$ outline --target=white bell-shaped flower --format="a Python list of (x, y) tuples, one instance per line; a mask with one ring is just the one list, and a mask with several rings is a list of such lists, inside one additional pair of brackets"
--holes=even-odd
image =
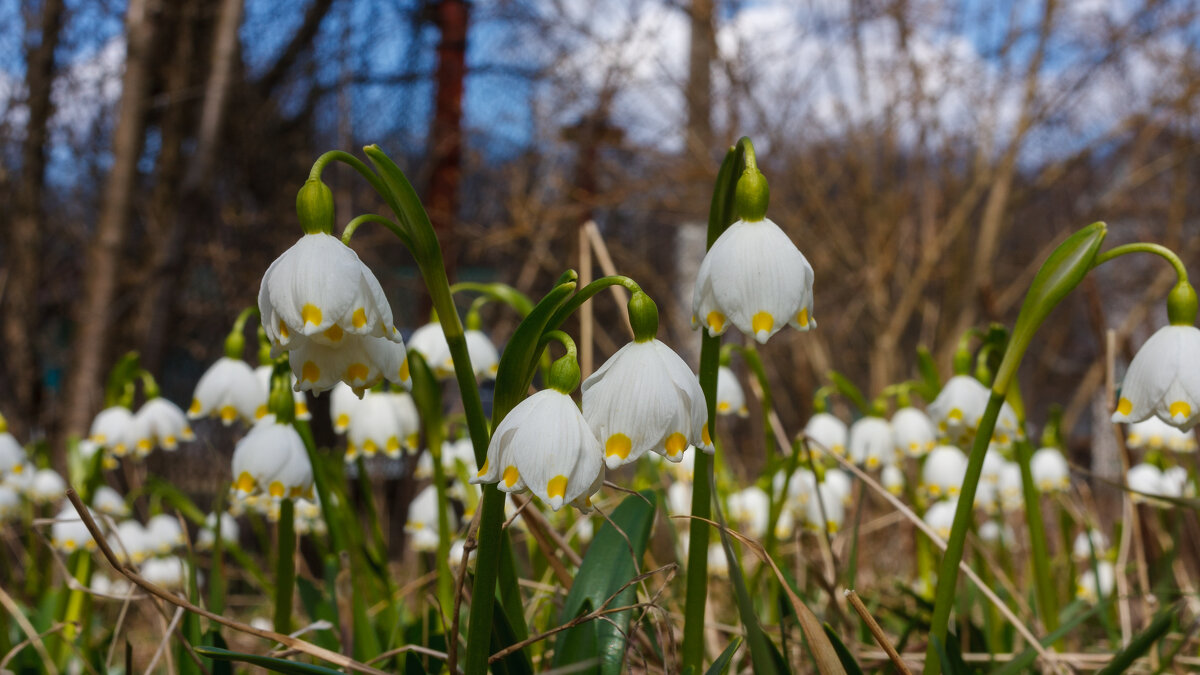
[(716, 408), (718, 415), (736, 414), (740, 417), (747, 417), (749, 413), (743, 389), (735, 373), (727, 366), (718, 367), (717, 388), (716, 393), (717, 401)]
[(730, 494), (727, 499), (729, 519), (741, 533), (754, 539), (760, 539), (766, 534), (769, 523), (769, 498), (765, 491), (756, 486), (750, 486), (740, 491)]
[(721, 579), (727, 579), (729, 574), (728, 558), (720, 541), (710, 543), (707, 555), (707, 566), (709, 576)]
[(1112, 422), (1138, 422), (1153, 415), (1185, 431), (1192, 429), (1200, 420), (1200, 369), (1195, 361), (1200, 351), (1200, 329), (1190, 325), (1168, 325), (1159, 329), (1144, 343), (1131, 362), (1124, 378), (1116, 411), (1112, 416)]
[(1166, 495), (1163, 483), (1163, 473), (1157, 466), (1147, 463), (1141, 463), (1130, 468), (1126, 475), (1126, 483), (1131, 491), (1130, 496), (1134, 502), (1147, 502), (1154, 503), (1153, 497)]
[(1062, 492), (1068, 490), (1070, 486), (1070, 471), (1068, 463), (1062, 453), (1057, 448), (1045, 447), (1035, 451), (1030, 460), (1030, 468), (1034, 483), (1041, 493)]
[(811, 265), (787, 235), (769, 218), (755, 221), (740, 220), (730, 225), (712, 245), (700, 265), (693, 295), (692, 324), (694, 328), (704, 325), (710, 336), (722, 335), (731, 323), (745, 334), (763, 344), (787, 323), (804, 332), (817, 326), (812, 311), (814, 274)]
[(99, 512), (115, 518), (126, 518), (129, 514), (129, 507), (122, 496), (114, 489), (106, 485), (101, 485), (97, 489), (92, 498), (92, 508)]
[(1182, 466), (1175, 466), (1168, 469), (1163, 472), (1162, 484), (1164, 495), (1173, 498), (1191, 498), (1195, 496), (1195, 490), (1186, 468)]
[(414, 453), (419, 445), (419, 418), (411, 395), (406, 393), (368, 392), (357, 407), (348, 429), (347, 438), (346, 462), (354, 461), (361, 455), (369, 457), (382, 453), (391, 458), (398, 458), (403, 447)]
[(893, 464), (889, 464), (884, 467), (881, 473), (880, 481), (883, 487), (891, 494), (897, 496), (903, 494), (906, 483), (904, 473), (900, 468)]
[(926, 511), (923, 517), (924, 522), (943, 540), (949, 539), (958, 503), (956, 498), (932, 503)]
[(154, 550), (158, 553), (164, 555), (169, 553), (176, 548), (184, 546), (186, 542), (186, 535), (177, 518), (168, 514), (157, 514), (149, 519), (146, 524), (146, 533)]
[(492, 435), (484, 465), (471, 483), (499, 483), (498, 488), (509, 493), (529, 489), (556, 511), (566, 503), (572, 503), (582, 510), (590, 510), (589, 496), (597, 491), (603, 482), (604, 470), (604, 450), (570, 395), (554, 389), (546, 389), (530, 396), (513, 408), (497, 427)]
[[(262, 365), (253, 370), (264, 394), (257, 409), (257, 420), (267, 413), (268, 398), (266, 394), (270, 389), (270, 383), (273, 367), (268, 365)], [(293, 406), (295, 419), (303, 421), (311, 421), (311, 413), (308, 403), (307, 394), (303, 391), (296, 390), (296, 380), (294, 372), (291, 376), (291, 385), (293, 389)], [(346, 386), (339, 381), (339, 385)], [(350, 391), (352, 397), (354, 392)]]
[(126, 441), (133, 419), (133, 414), (129, 409), (122, 406), (112, 406), (99, 412), (93, 420), (89, 434), (89, 440), (106, 449), (115, 457), (123, 457), (133, 450)]
[(1109, 544), (1108, 538), (1099, 530), (1093, 529), (1086, 532), (1080, 532), (1073, 541), (1072, 550), (1072, 557), (1078, 561), (1090, 560), (1094, 555), (1097, 559), (1102, 559), (1107, 555)]
[(0, 523), (13, 519), (21, 514), (21, 495), (16, 490), (4, 485), (0, 485)]
[(436, 321), (423, 325), (415, 330), (408, 341), (408, 349), (419, 353), (424, 359), (436, 377), (443, 378), (453, 376), (454, 372), (450, 349), (441, 323)]
[(968, 461), (967, 457), (958, 447), (950, 445), (939, 445), (934, 448), (926, 458), (921, 477), (922, 485), (929, 496), (935, 500), (944, 497), (955, 498), (959, 495), (966, 471)]
[(1000, 492), (998, 484), (981, 480), (977, 485), (976, 491), (973, 503), (974, 508), (982, 510), (985, 513), (991, 515), (998, 513), (1001, 508)]
[(823, 491), (830, 491), (837, 496), (840, 501), (846, 505), (850, 504), (852, 497), (852, 479), (848, 473), (838, 468), (831, 468), (825, 471), (824, 479), (819, 488)]
[[(465, 549), (465, 541), (461, 539), (455, 539), (451, 544), (449, 551), (449, 565), (452, 570), (457, 571), (463, 562), (463, 557)], [(467, 565), (469, 570), (473, 572), (475, 568), (475, 562), (477, 553), (477, 549), (473, 548), (467, 557)]]
[[(797, 468), (787, 482), (787, 506), (792, 509), (800, 509), (805, 505), (815, 491), (817, 483), (815, 474), (807, 468)], [(780, 470), (773, 478), (773, 487), (775, 494), (780, 494), (784, 487), (786, 473)]]
[(1092, 604), (1097, 603), (1101, 597), (1107, 598), (1112, 596), (1115, 586), (1115, 566), (1107, 560), (1097, 560), (1096, 569), (1086, 569), (1077, 579), (1076, 598)]
[(839, 418), (829, 412), (817, 412), (811, 416), (806, 425), (804, 431), (807, 438), (840, 457), (845, 457), (849, 434), (847, 425)]
[(342, 382), (338, 382), (331, 391), (330, 406), (330, 413), (332, 425), (335, 433), (342, 434), (347, 431), (354, 417), (362, 408), (362, 400), (349, 386)]
[(948, 380), (936, 398), (928, 407), (928, 413), (941, 436), (952, 441), (961, 441), (973, 435), (986, 408), (990, 394), (988, 389), (976, 379), (967, 375), (955, 375)]
[[(411, 535), (411, 544), (414, 550), (424, 552), (436, 552), (439, 543), (438, 522), (438, 503), (435, 485), (428, 485), (419, 492), (410, 503), (406, 522), (404, 526), (405, 532)], [(452, 534), (456, 529), (454, 514), (447, 503), (447, 517)]]
[(594, 527), (592, 518), (584, 516), (577, 519), (573, 527), (574, 534), (578, 542), (584, 544), (590, 543), (594, 536)]
[(299, 498), (294, 501), (294, 526), (297, 533), (302, 535), (311, 533), (317, 536), (324, 536), (328, 529), (323, 516), (319, 498), (314, 495), (314, 499)]
[(162, 397), (155, 397), (145, 402), (134, 416), (126, 435), (136, 457), (140, 459), (146, 457), (156, 446), (168, 451), (177, 450), (179, 441), (192, 441), (195, 437), (184, 413), (177, 405)]
[(213, 548), (216, 538), (215, 531), (219, 530), (219, 534), (223, 542), (237, 543), (240, 535), (240, 528), (235, 517), (228, 513), (217, 513), (213, 512), (206, 516), (204, 527), (198, 531), (195, 545), (198, 550), (207, 550)]
[(1020, 467), (1016, 462), (1005, 461), (1000, 470), (998, 485), (1001, 506), (1005, 512), (1010, 512), (1020, 510), (1025, 506), (1022, 475)]
[(826, 531), (831, 535), (837, 534), (843, 526), (845, 518), (845, 506), (843, 497), (835, 490), (830, 488), (826, 483), (822, 483), (815, 494), (815, 498), (810, 499), (805, 506), (805, 528), (812, 532), (819, 532)]
[(294, 339), (290, 348), (289, 362), (297, 382), (293, 387), (299, 391), (312, 391), (317, 394), (330, 389), (340, 381), (349, 385), (356, 393), (370, 389), (385, 379), (396, 384), (409, 387), (409, 368), (403, 344), (381, 338), (346, 335), (340, 347), (332, 347), (307, 339)]
[(31, 462), (27, 462), (14, 466), (12, 470), (0, 478), (0, 484), (9, 488), (17, 492), (18, 494), (27, 495), (30, 491), (37, 469)]
[(920, 409), (909, 406), (898, 409), (890, 419), (896, 450), (911, 457), (922, 457), (936, 446), (936, 430), (932, 421), (927, 413)]
[(9, 432), (0, 432), (0, 479), (10, 473), (23, 471), (27, 456), (24, 449)]
[(95, 541), (79, 514), (71, 504), (65, 504), (55, 516), (50, 529), (50, 541), (53, 548), (65, 554), (70, 554), (80, 550), (93, 551), (96, 547)]
[(1156, 451), (1170, 450), (1176, 452), (1195, 452), (1197, 448), (1197, 439), (1194, 431), (1184, 431), (1163, 421), (1157, 417), (1151, 416), (1142, 421), (1129, 424), (1126, 439), (1126, 446), (1133, 450)]
[(34, 502), (42, 504), (54, 502), (64, 497), (67, 487), (65, 480), (55, 470), (48, 468), (43, 468), (35, 472), (26, 495)]
[(496, 347), (486, 333), (479, 330), (467, 329), (464, 335), (472, 367), (478, 379), (494, 380), (497, 376), (500, 355)]
[(981, 540), (990, 544), (1007, 544), (1013, 542), (1015, 538), (1015, 533), (1010, 525), (994, 520), (989, 520), (982, 523), (978, 529), (978, 535)]
[(259, 501), (278, 502), (281, 498), (312, 497), (313, 470), (303, 441), (292, 425), (279, 423), (269, 414), (237, 443), (232, 460), (232, 474), (234, 478), (231, 488), (233, 500), (255, 507)]
[(221, 357), (201, 377), (196, 386), (187, 415), (192, 420), (216, 415), (226, 427), (239, 418), (248, 424), (252, 424), (266, 413), (267, 390), (250, 366), (240, 359)]
[(190, 570), (185, 561), (176, 556), (161, 558), (148, 559), (141, 567), (140, 574), (146, 581), (170, 591), (183, 591), (188, 587)]
[(995, 485), (999, 484), (1001, 472), (1007, 460), (1003, 456), (1000, 451), (989, 445), (988, 449), (985, 453), (983, 464), (981, 471), (981, 483), (986, 482)]
[(881, 417), (867, 416), (854, 421), (849, 430), (849, 446), (850, 460), (871, 470), (894, 463), (896, 456), (895, 443), (891, 427), (887, 420)]
[(689, 445), (708, 448), (706, 400), (696, 375), (676, 353), (656, 339), (627, 343), (584, 381), (581, 388), (583, 414), (596, 437), (603, 443), (605, 463), (611, 470), (635, 461), (651, 450), (677, 463)]
[(690, 483), (683, 481), (678, 481), (671, 484), (667, 490), (667, 502), (670, 514), (675, 515), (690, 515), (691, 511), (692, 493), (692, 487)]
[(156, 553), (156, 547), (152, 538), (144, 526), (136, 520), (129, 519), (118, 522), (110, 540), (114, 553), (120, 562), (139, 565)]

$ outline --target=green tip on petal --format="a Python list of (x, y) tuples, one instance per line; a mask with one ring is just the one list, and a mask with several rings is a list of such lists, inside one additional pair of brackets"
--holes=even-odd
[(305, 234), (315, 234), (320, 233), (331, 234), (335, 220), (335, 212), (333, 195), (331, 189), (319, 179), (308, 179), (298, 193), (296, 207), (299, 220)]

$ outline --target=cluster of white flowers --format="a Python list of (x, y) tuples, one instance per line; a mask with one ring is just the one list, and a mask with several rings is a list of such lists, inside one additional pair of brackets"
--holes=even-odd
[(158, 447), (166, 451), (177, 451), (180, 442), (194, 440), (195, 436), (182, 409), (167, 399), (156, 396), (148, 399), (135, 414), (127, 408), (119, 405), (108, 407), (97, 414), (92, 423), (88, 440), (105, 451), (109, 458), (117, 460), (128, 456), (140, 461)]

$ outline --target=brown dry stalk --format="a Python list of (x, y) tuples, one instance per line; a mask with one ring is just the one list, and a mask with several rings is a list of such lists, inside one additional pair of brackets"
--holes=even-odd
[(844, 595), (866, 625), (876, 641), (885, 652), (899, 671), (904, 675), (912, 675), (911, 672), (869, 611), (854, 589), (846, 589)]

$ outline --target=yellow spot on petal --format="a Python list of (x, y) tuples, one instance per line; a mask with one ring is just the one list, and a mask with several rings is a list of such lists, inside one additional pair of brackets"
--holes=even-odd
[(667, 452), (668, 457), (672, 457), (685, 450), (688, 444), (687, 440), (683, 434), (679, 432), (675, 432), (667, 438), (664, 445)]
[(298, 417), (308, 415), (309, 413), (306, 401), (296, 401), (294, 404), (294, 415)]
[(226, 423), (231, 423), (237, 418), (237, 410), (231, 405), (225, 405), (217, 412), (221, 420)]
[(352, 363), (347, 369), (345, 379), (351, 382), (362, 382), (367, 380), (369, 372), (368, 368), (365, 364), (359, 363)]
[(706, 318), (707, 325), (708, 325), (711, 332), (719, 332), (723, 329), (726, 319), (725, 315), (715, 310), (709, 313)]
[(407, 381), (410, 377), (409, 364), (406, 357), (399, 368), (398, 373), (399, 379), (402, 381)]
[(869, 469), (874, 469), (879, 466), (880, 462), (879, 458), (875, 456), (869, 456), (866, 460), (866, 464)]
[(413, 530), (421, 530), (425, 528), (425, 523), (420, 521), (411, 521), (408, 523), (408, 527)]
[(255, 411), (255, 420), (260, 419), (264, 417), (268, 412), (268, 407), (264, 404), (258, 406)]
[(808, 309), (804, 308), (799, 311), (796, 316), (796, 323), (802, 327), (807, 327), (809, 323), (809, 316)]
[(389, 454), (393, 454), (398, 452), (400, 448), (400, 444), (398, 440), (394, 435), (387, 440), (385, 450)]
[(717, 404), (717, 411), (720, 413), (726, 413), (730, 411), (731, 407), (730, 403), (727, 401), (719, 401)]
[(710, 433), (708, 427), (707, 422), (702, 429), (702, 441), (706, 446), (712, 444)]
[(234, 485), (235, 489), (240, 492), (250, 493), (255, 489), (256, 481), (252, 475), (248, 472), (243, 471), (238, 477)]
[(367, 320), (365, 312), (365, 308), (358, 308), (353, 312), (352, 319), (352, 324), (356, 329), (361, 328), (366, 324)]
[(203, 407), (201, 403), (198, 399), (194, 398), (187, 412), (192, 415), (201, 414)]
[(338, 342), (342, 339), (344, 332), (342, 328), (336, 324), (334, 324), (324, 332), (326, 338), (333, 342)]
[(548, 481), (547, 486), (547, 495), (552, 499), (556, 497), (564, 498), (567, 486), (567, 477), (562, 475), (558, 475)]
[(15, 474), (22, 474), (24, 471), (24, 464), (16, 464), (11, 467), (10, 471)]
[(64, 541), (62, 546), (65, 550), (69, 552), (73, 552), (77, 547), (77, 542), (73, 538), (69, 538)]
[(305, 324), (312, 323), (315, 325), (319, 325), (322, 320), (322, 313), (321, 309), (311, 304), (305, 304), (302, 308), (301, 313), (302, 323)]
[(162, 440), (162, 445), (167, 448), (173, 448), (177, 445), (177, 441), (176, 437), (171, 435), (166, 435)]
[(948, 412), (947, 418), (953, 420), (962, 422), (964, 414), (962, 410), (958, 408), (953, 408)]
[(485, 475), (488, 471), (489, 467), (489, 460), (485, 458), (485, 461), (481, 469), (477, 473), (477, 477), (481, 477)]
[(770, 332), (774, 326), (774, 320), (770, 313), (761, 310), (752, 317), (752, 331), (756, 334), (760, 332)]
[(503, 481), (506, 487), (513, 487), (519, 479), (519, 473), (517, 467), (509, 465), (503, 472)]
[(279, 498), (283, 497), (285, 493), (285, 486), (279, 481), (274, 481), (269, 484), (268, 492), (272, 497)]
[(350, 424), (350, 419), (349, 415), (345, 413), (342, 413), (337, 416), (335, 423), (335, 427), (339, 429), (345, 429)]
[(1129, 415), (1133, 409), (1133, 405), (1131, 401), (1124, 397), (1120, 397), (1117, 408), (1117, 412), (1123, 415)]
[(1188, 403), (1181, 401), (1177, 401), (1170, 404), (1169, 409), (1170, 416), (1174, 418), (1181, 415), (1185, 418), (1191, 417), (1191, 408)]
[(363, 453), (367, 456), (373, 456), (377, 453), (378, 448), (377, 444), (372, 440), (368, 439), (362, 445), (362, 449)]
[(419, 435), (416, 433), (412, 433), (406, 437), (405, 442), (406, 447), (412, 449), (416, 449), (419, 444)]
[(312, 361), (307, 361), (302, 365), (301, 381), (310, 381), (315, 383), (320, 377), (320, 368)]
[(279, 325), (279, 334), (282, 339), (289, 339), (289, 331), (287, 326), (285, 322), (280, 318)]
[(606, 457), (616, 456), (622, 459), (626, 459), (630, 453), (632, 448), (631, 438), (624, 434), (619, 433), (611, 435), (606, 442), (605, 451)]

